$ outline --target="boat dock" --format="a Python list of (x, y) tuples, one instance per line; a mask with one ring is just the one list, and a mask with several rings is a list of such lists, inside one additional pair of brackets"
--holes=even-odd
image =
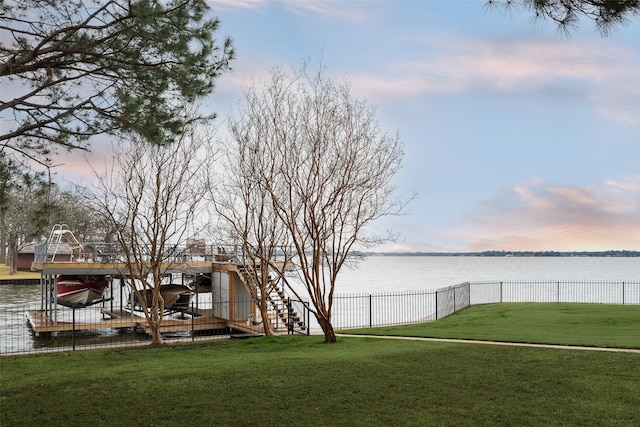
[[(108, 244), (81, 244), (72, 239), (71, 249), (76, 248), (79, 252), (66, 253), (58, 249), (56, 235), (52, 235), (53, 244), (44, 243), (39, 246), (31, 268), (40, 272), (41, 301), (40, 308), (28, 310), (25, 315), (28, 324), (36, 336), (51, 334), (110, 329), (119, 330), (144, 331), (147, 335), (152, 335), (150, 324), (132, 292), (137, 279), (116, 251), (99, 251)], [(159, 267), (166, 282), (160, 284), (160, 289), (178, 286), (186, 291), (178, 294), (163, 295), (164, 302), (169, 302), (158, 325), (158, 333), (194, 333), (199, 332), (253, 334), (263, 332), (263, 324), (253, 322), (259, 312), (253, 297), (253, 270), (262, 266), (240, 264), (236, 248), (227, 250), (219, 246), (216, 250), (195, 252), (189, 246), (183, 250), (176, 247), (174, 252)], [(267, 318), (275, 323), (274, 328), (279, 331), (288, 324), (282, 317), (287, 316), (294, 318), (295, 312), (288, 312), (287, 298), (282, 290), (274, 282), (272, 294), (268, 295), (269, 310), (273, 313)], [(74, 288), (90, 283), (84, 289), (94, 290), (95, 277), (106, 277), (110, 287), (101, 291), (110, 293), (108, 298), (77, 301), (67, 298), (67, 294), (74, 296), (80, 293)], [(269, 268), (285, 269), (286, 265), (284, 261), (269, 264)], [(151, 265), (136, 266), (143, 271), (151, 271)], [(306, 331), (306, 325), (299, 321), (301, 331)], [(183, 294), (189, 294), (188, 301), (181, 301)], [(205, 301), (199, 301), (197, 296), (203, 294)], [(83, 279), (63, 281), (67, 277)], [(195, 304), (190, 301), (195, 295)]]
[[(25, 314), (28, 323), (36, 335), (42, 334), (85, 330), (108, 329), (127, 329), (139, 328), (144, 330), (148, 335), (152, 333), (144, 316), (139, 313), (121, 309), (103, 309), (99, 312), (108, 318), (91, 322), (55, 321), (48, 316), (46, 310), (29, 310)], [(247, 326), (246, 322), (230, 321), (201, 313), (195, 313), (185, 312), (184, 318), (164, 317), (160, 324), (160, 333), (190, 332), (229, 329), (238, 330), (242, 332), (255, 333), (256, 327)]]

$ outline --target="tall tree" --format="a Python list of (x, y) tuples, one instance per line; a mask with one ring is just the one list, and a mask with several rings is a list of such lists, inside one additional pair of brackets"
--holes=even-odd
[(124, 253), (125, 275), (132, 279), (130, 286), (142, 308), (152, 333), (152, 344), (162, 344), (163, 340), (159, 330), (164, 311), (164, 301), (159, 288), (168, 270), (175, 269), (179, 261), (174, 248), (184, 243), (189, 233), (194, 232), (193, 226), (201, 206), (205, 161), (212, 159), (209, 153), (203, 152), (207, 139), (197, 135), (194, 127), (188, 127), (176, 143), (150, 147), (141, 140), (115, 145), (113, 169), (99, 176), (97, 187), (92, 200), (96, 212), (102, 212), (105, 222), (115, 232), (115, 239)]
[[(63, 191), (43, 173), (24, 172), (22, 167), (9, 157), (1, 157), (0, 162), (0, 249), (0, 262), (9, 264), (11, 272), (16, 270), (16, 252), (23, 243), (44, 238), (55, 223), (65, 223), (72, 229), (81, 241), (102, 241), (107, 233), (94, 212), (84, 204), (82, 196), (71, 191)], [(11, 256), (8, 263), (6, 257), (9, 251)]]
[(559, 30), (566, 35), (578, 28), (581, 19), (585, 18), (593, 21), (601, 35), (608, 36), (613, 29), (630, 22), (631, 17), (640, 15), (640, 0), (487, 0), (486, 4), (489, 9), (500, 8), (508, 12), (518, 9), (524, 9), (533, 13), (534, 19), (548, 19), (556, 23)]
[(20, 246), (24, 243), (40, 237), (48, 226), (49, 198), (49, 189), (52, 184), (43, 178), (42, 174), (22, 173), (19, 167), (6, 158), (0, 158), (0, 242), (3, 254), (7, 256), (6, 262), (9, 266), (10, 275), (16, 273), (17, 254)]
[(310, 75), (305, 67), (291, 75), (276, 69), (263, 90), (253, 87), (246, 92), (246, 99), (233, 126), (232, 138), (241, 152), (254, 157), (253, 166), (242, 170), (250, 184), (270, 198), (271, 222), (281, 222), (296, 253), (292, 261), (297, 268), (299, 279), (308, 294), (313, 307), (310, 307), (323, 331), (326, 343), (337, 341), (331, 320), (334, 290), (340, 270), (353, 256), (353, 249), (380, 243), (384, 238), (365, 234), (364, 227), (382, 216), (400, 213), (404, 205), (395, 198), (391, 179), (400, 167), (403, 152), (398, 135), (387, 135), (379, 126), (373, 108), (352, 96), (348, 83), (336, 84), (321, 77), (320, 73)]
[(7, 240), (8, 238), (7, 229), (5, 225), (6, 217), (10, 204), (12, 189), (16, 183), (16, 176), (18, 175), (19, 169), (10, 158), (4, 157), (0, 157), (0, 263), (7, 263)]
[(55, 149), (88, 149), (88, 138), (99, 133), (135, 132), (151, 143), (160, 144), (170, 141), (180, 132), (186, 119), (181, 109), (183, 102), (190, 102), (213, 91), (215, 79), (229, 68), (229, 62), (234, 56), (231, 39), (227, 38), (221, 42), (213, 37), (219, 26), (218, 18), (208, 18), (209, 8), (205, 0), (24, 0), (0, 2), (0, 83), (3, 87), (0, 111), (3, 124), (0, 140), (0, 151), (4, 157), (10, 152), (47, 165)]

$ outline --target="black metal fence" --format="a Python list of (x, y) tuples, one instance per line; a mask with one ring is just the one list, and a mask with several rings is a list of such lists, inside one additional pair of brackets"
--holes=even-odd
[[(425, 322), (439, 319), (473, 305), (507, 302), (554, 302), (640, 305), (640, 281), (535, 281), (522, 281), (468, 282), (435, 290), (358, 294), (337, 294), (334, 298), (332, 323), (336, 329), (383, 326)], [(75, 309), (56, 305), (54, 311), (43, 312), (41, 305), (0, 308), (0, 355), (34, 352), (68, 351), (80, 348), (91, 348), (144, 345), (150, 343), (150, 337), (140, 318), (143, 313), (124, 309), (117, 299), (81, 309)], [(236, 334), (263, 333), (261, 320), (250, 316), (246, 322), (234, 323), (220, 321), (231, 312), (250, 311), (251, 301), (216, 302), (197, 300), (188, 310), (165, 313), (163, 336), (166, 342), (192, 341)], [(308, 333), (313, 326), (304, 302), (287, 300), (280, 309), (274, 309), (272, 322), (280, 333)]]
[(395, 325), (425, 322), (442, 318), (472, 305), (507, 302), (564, 302), (571, 303), (640, 304), (640, 281), (559, 281), (537, 280), (468, 282), (435, 290), (380, 293), (370, 294), (337, 294), (334, 298), (333, 316), (332, 321), (335, 328), (339, 329)]
[[(43, 310), (40, 304), (25, 306), (0, 308), (0, 355), (40, 352), (67, 351), (90, 348), (137, 346), (149, 344), (151, 340), (150, 330), (141, 310), (130, 306), (124, 307), (107, 302), (87, 307), (77, 308), (55, 305), (53, 310)], [(183, 310), (165, 311), (160, 329), (164, 342), (192, 341), (222, 337), (262, 334), (264, 330), (263, 319), (251, 314), (253, 305), (252, 300), (219, 302), (201, 301)], [(287, 300), (280, 306), (270, 309), (270, 320), (277, 334), (309, 334), (309, 312), (301, 301)], [(227, 321), (221, 317), (230, 315), (241, 316), (247, 320)]]

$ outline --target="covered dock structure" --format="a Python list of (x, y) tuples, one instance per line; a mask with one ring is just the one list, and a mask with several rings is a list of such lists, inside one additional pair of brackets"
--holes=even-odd
[[(41, 300), (39, 310), (30, 310), (25, 313), (28, 324), (36, 335), (99, 329), (128, 329), (140, 331), (150, 334), (150, 328), (143, 312), (135, 307), (126, 263), (65, 260), (61, 262), (34, 263), (32, 269), (40, 271)], [(160, 325), (160, 333), (170, 333), (210, 331), (226, 331), (230, 333), (243, 333), (254, 334), (262, 332), (262, 326), (255, 321), (258, 311), (252, 299), (245, 269), (241, 264), (232, 260), (217, 261), (211, 260), (182, 260), (163, 264), (162, 269), (169, 283), (192, 284), (193, 296), (192, 303), (187, 307), (164, 315)], [(105, 276), (109, 278), (109, 289), (104, 298), (86, 307), (61, 306), (57, 298), (57, 279), (62, 276)], [(286, 331), (294, 317), (299, 331), (305, 331), (305, 322), (299, 315), (287, 309), (286, 297), (280, 287), (275, 287), (273, 294), (268, 298), (273, 307), (273, 314), (268, 321), (274, 322), (276, 331)], [(201, 288), (197, 284), (197, 277), (206, 277), (210, 287)], [(86, 315), (91, 310), (92, 316)]]

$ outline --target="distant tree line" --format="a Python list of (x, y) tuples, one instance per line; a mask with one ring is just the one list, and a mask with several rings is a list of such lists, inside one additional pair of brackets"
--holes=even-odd
[(0, 160), (0, 262), (9, 265), (11, 274), (16, 271), (16, 257), (21, 245), (35, 241), (39, 242), (45, 239), (55, 223), (66, 223), (80, 241), (110, 241), (111, 232), (104, 223), (100, 222), (97, 214), (83, 200), (81, 195), (73, 191), (63, 189), (50, 180), (45, 174), (26, 171), (17, 163), (3, 156)]
[(386, 252), (369, 252), (361, 254), (368, 256), (461, 256), (473, 256), (496, 257), (640, 257), (640, 251), (620, 250), (608, 250), (606, 251), (493, 251), (471, 252), (396, 252), (392, 253)]

